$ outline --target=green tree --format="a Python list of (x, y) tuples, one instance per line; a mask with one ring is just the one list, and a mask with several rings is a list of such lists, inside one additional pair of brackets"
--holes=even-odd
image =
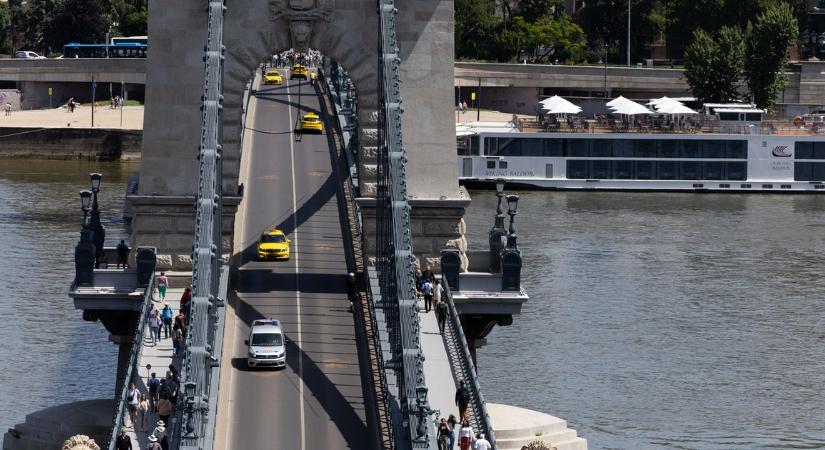
[(567, 61), (579, 61), (586, 47), (586, 42), (583, 30), (566, 14), (562, 14), (558, 18), (554, 19), (548, 16), (533, 23), (528, 22), (520, 16), (513, 17), (513, 31), (517, 33), (520, 46), (517, 52), (522, 52), (533, 63), (545, 63), (552, 60)]
[(516, 10), (516, 14), (522, 17), (529, 22), (535, 23), (545, 18), (552, 17), (559, 18), (563, 13), (564, 0), (519, 0)]
[(145, 6), (138, 9), (131, 6), (128, 11), (121, 19), (118, 26), (118, 32), (125, 36), (140, 36), (147, 35), (148, 23), (148, 13)]
[(736, 27), (723, 27), (715, 37), (700, 29), (694, 32), (692, 41), (686, 49), (684, 58), (685, 70), (685, 76), (692, 90), (694, 96), (702, 103), (721, 103), (735, 101), (738, 96), (737, 89), (739, 85), (744, 68), (745, 47), (741, 30)]
[(784, 72), (788, 62), (788, 49), (790, 45), (798, 36), (798, 23), (793, 11), (787, 3), (782, 3), (767, 8), (757, 18), (749, 30), (747, 42), (747, 58), (745, 66), (745, 75), (754, 103), (761, 108), (773, 109), (778, 94), (785, 86), (787, 79)]
[[(615, 43), (618, 47), (621, 62), (626, 62), (628, 0), (595, 0), (587, 2), (585, 6), (576, 13), (576, 21), (591, 39), (591, 47), (596, 47), (596, 42)], [(659, 0), (632, 0), (631, 11), (631, 62), (641, 60), (646, 53), (646, 48), (649, 43), (660, 36), (663, 30), (664, 20), (656, 13), (660, 6)]]
[(12, 44), (11, 33), (12, 29), (8, 2), (2, 2), (0, 5), (0, 51), (4, 53), (10, 53)]
[(61, 4), (59, 0), (30, 0), (27, 4), (15, 7), (14, 18), (16, 31), (21, 33), (21, 38), (17, 43), (17, 49), (33, 50), (43, 53), (49, 53), (50, 48), (48, 36), (54, 28), (54, 19), (57, 11)]
[(496, 4), (494, 0), (455, 0), (455, 50), (457, 59), (487, 59), (491, 52), (490, 45), (495, 39), (495, 28), (498, 23), (495, 13)]
[(55, 15), (49, 39), (54, 47), (58, 48), (68, 42), (89, 43), (102, 43), (111, 24), (104, 15), (97, 0), (63, 0)]

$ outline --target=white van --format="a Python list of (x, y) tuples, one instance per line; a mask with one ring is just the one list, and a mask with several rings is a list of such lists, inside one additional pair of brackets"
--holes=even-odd
[(253, 321), (249, 337), (245, 342), (248, 348), (247, 363), (249, 368), (260, 367), (285, 367), (286, 352), (285, 349), (285, 340), (280, 322), (273, 319), (260, 319)]

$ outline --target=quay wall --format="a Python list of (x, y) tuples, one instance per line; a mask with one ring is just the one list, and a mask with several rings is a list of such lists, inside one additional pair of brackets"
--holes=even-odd
[(29, 159), (80, 159), (103, 160), (135, 160), (140, 158), (143, 131), (139, 130), (72, 128), (14, 127), (16, 128), (0, 128), (0, 158)]

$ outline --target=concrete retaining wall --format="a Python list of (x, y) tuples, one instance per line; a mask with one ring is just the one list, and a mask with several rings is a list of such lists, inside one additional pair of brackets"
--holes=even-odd
[(66, 159), (124, 160), (139, 159), (140, 155), (142, 138), (142, 131), (137, 130), (43, 128), (0, 128), (0, 158)]

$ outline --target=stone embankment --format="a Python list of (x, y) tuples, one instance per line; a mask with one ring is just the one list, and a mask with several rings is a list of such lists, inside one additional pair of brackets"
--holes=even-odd
[(125, 160), (140, 159), (142, 136), (142, 130), (64, 128), (0, 128), (0, 158), (61, 159)]

